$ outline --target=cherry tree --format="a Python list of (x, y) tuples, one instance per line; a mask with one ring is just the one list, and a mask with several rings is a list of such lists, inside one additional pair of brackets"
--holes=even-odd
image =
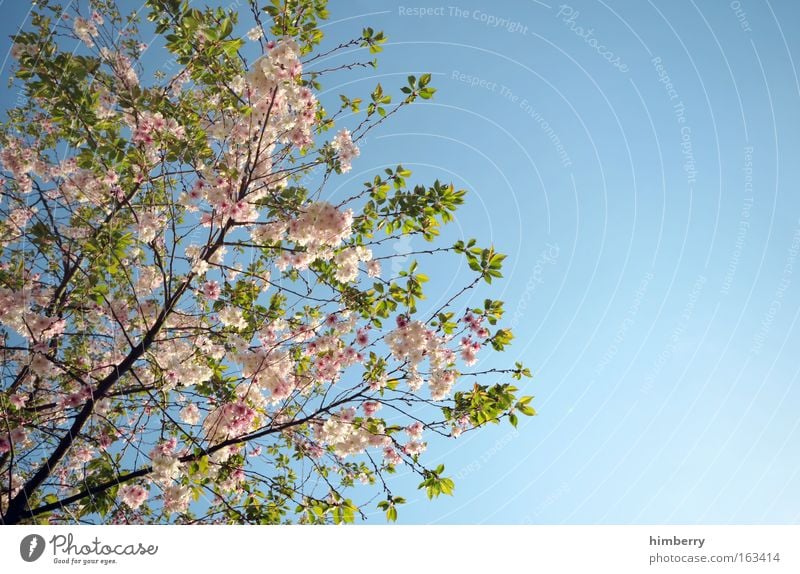
[[(325, 193), (327, 184), (356, 163), (362, 138), (417, 100), (431, 98), (430, 74), (412, 76), (392, 95), (379, 85), (362, 99), (343, 95), (327, 110), (317, 98), (324, 78), (371, 68), (386, 36), (367, 27), (358, 37), (330, 45), (319, 25), (328, 16), (325, 0), (251, 1), (243, 10), (192, 7), (186, 0), (148, 0), (138, 13), (126, 15), (110, 0), (60, 4), (39, 0), (27, 26), (13, 38), (14, 83), (20, 95), (1, 129), (0, 316), (0, 520), (4, 523), (350, 523), (377, 506), (393, 521), (404, 498), (394, 492), (393, 472), (413, 473), (429, 498), (454, 492), (444, 467), (425, 463), (427, 441), (452, 439), (490, 424), (534, 414), (529, 396), (521, 396), (513, 382), (531, 374), (522, 364), (481, 370), (477, 362), (484, 352), (503, 351), (513, 337), (501, 324), (503, 302), (490, 299), (468, 306), (477, 288), (501, 276), (502, 255), (472, 239), (437, 245), (440, 227), (452, 221), (466, 194), (447, 183), (410, 184), (411, 173), (401, 166), (381, 172), (346, 194)], [(461, 257), (472, 279), (435, 305), (425, 302), (423, 267), (441, 257)], [(408, 236), (432, 243), (392, 266), (392, 244)], [(325, 68), (335, 54), (357, 50), (349, 64)], [(146, 62), (169, 62), (148, 73)]]

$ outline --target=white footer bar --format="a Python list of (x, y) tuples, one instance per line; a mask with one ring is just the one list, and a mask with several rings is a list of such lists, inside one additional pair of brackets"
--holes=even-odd
[(4, 572), (97, 572), (142, 574), (147, 571), (233, 573), (235, 568), (247, 568), (254, 572), (321, 572), (328, 574), (374, 571), (383, 574), (419, 572), (520, 572), (569, 573), (598, 572), (631, 573), (713, 572), (800, 573), (800, 526), (652, 526), (349, 526), (343, 527), (157, 526), (0, 527), (0, 563)]

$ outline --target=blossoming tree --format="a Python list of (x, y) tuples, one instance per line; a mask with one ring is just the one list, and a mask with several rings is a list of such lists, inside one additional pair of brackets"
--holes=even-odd
[[(426, 465), (424, 453), (430, 435), (450, 437), (534, 411), (510, 381), (531, 375), (525, 367), (480, 370), (474, 366), (482, 349), (504, 350), (512, 334), (499, 326), (503, 302), (489, 299), (476, 308), (466, 308), (461, 299), (476, 286), (499, 276), (503, 255), (467, 239), (419, 251), (403, 271), (387, 273), (391, 243), (406, 235), (433, 241), (464, 199), (464, 192), (439, 182), (409, 187), (410, 172), (400, 166), (381, 172), (343, 198), (324, 194), (327, 181), (352, 167), (364, 135), (419, 98), (431, 98), (430, 75), (412, 76), (394, 98), (377, 85), (366, 101), (341, 95), (339, 110), (325, 110), (315, 96), (326, 74), (358, 72), (380, 50), (385, 36), (367, 27), (360, 36), (325, 50), (319, 22), (328, 16), (324, 0), (275, 0), (263, 7), (254, 1), (240, 14), (220, 8), (198, 9), (181, 0), (147, 0), (142, 11), (158, 41), (142, 45), (137, 15), (126, 16), (109, 0), (69, 9), (41, 0), (32, 13), (31, 26), (14, 36), (15, 79), (22, 95), (1, 129), (0, 324), (2, 367), (0, 394), (0, 519), (3, 523), (142, 522), (321, 523), (354, 521), (369, 503), (394, 521), (403, 498), (394, 493), (390, 474), (401, 468), (417, 475), (429, 498), (453, 492), (443, 466)], [(418, 270), (429, 257), (463, 257), (475, 277), (436, 309), (421, 308), (427, 277)], [(171, 73), (144, 74), (147, 52), (163, 46), (171, 59)], [(365, 60), (326, 70), (321, 63), (335, 52), (361, 47)]]

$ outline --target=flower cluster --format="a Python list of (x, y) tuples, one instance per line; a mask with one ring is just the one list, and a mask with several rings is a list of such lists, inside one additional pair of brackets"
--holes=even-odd
[(90, 48), (94, 47), (94, 43), (93, 38), (98, 35), (96, 24), (102, 25), (102, 17), (98, 14), (94, 12), (92, 19), (88, 20), (81, 17), (75, 17), (73, 24), (73, 30), (78, 38), (88, 47)]
[(61, 336), (66, 326), (66, 320), (61, 318), (48, 316), (43, 313), (34, 312), (31, 307), (31, 303), (37, 304), (43, 304), (49, 300), (50, 292), (37, 288), (18, 290), (0, 288), (0, 323), (15, 330), (19, 336), (31, 342), (38, 343), (44, 343)]
[(209, 281), (203, 284), (202, 291), (203, 295), (209, 299), (213, 301), (218, 300), (221, 294), (221, 289), (220, 284), (216, 281)]
[(250, 194), (248, 200), (242, 198), (236, 182), (228, 178), (218, 177), (208, 180), (198, 180), (190, 192), (182, 196), (180, 201), (192, 211), (197, 210), (197, 202), (205, 200), (211, 210), (204, 213), (200, 221), (205, 227), (213, 224), (221, 225), (230, 220), (238, 222), (253, 223), (258, 219), (258, 212), (253, 202), (257, 199), (256, 194)]
[(489, 335), (489, 331), (483, 324), (484, 316), (476, 315), (468, 311), (463, 317), (463, 321), (471, 332), (475, 334), (478, 338), (483, 339), (487, 338)]
[(10, 138), (5, 147), (0, 152), (0, 161), (6, 171), (10, 172), (20, 192), (24, 194), (29, 193), (32, 189), (33, 180), (30, 175), (32, 173), (41, 176), (47, 174), (47, 169), (46, 165), (24, 141), (16, 138)]
[(158, 158), (159, 143), (166, 138), (173, 138), (180, 141), (185, 137), (185, 129), (173, 118), (166, 118), (159, 112), (142, 111), (135, 117), (129, 114), (125, 116), (128, 124), (133, 132), (132, 142), (143, 147), (150, 161), (154, 161)]
[(309, 204), (300, 215), (291, 221), (288, 227), (288, 238), (298, 245), (309, 248), (336, 247), (351, 235), (352, 231), (351, 227), (353, 220), (352, 210), (341, 211), (329, 203), (323, 201)]
[(407, 382), (412, 391), (418, 390), (422, 386), (423, 381), (417, 370), (418, 365), (427, 358), (430, 365), (430, 376), (428, 381), (432, 399), (437, 400), (444, 399), (450, 392), (456, 380), (456, 372), (449, 368), (453, 365), (455, 358), (453, 351), (446, 347), (446, 340), (438, 336), (420, 321), (410, 321), (404, 316), (399, 316), (397, 320), (397, 328), (386, 335), (386, 341), (394, 357), (399, 360), (408, 362), (408, 373)]
[(358, 272), (358, 262), (370, 262), (372, 258), (372, 251), (362, 246), (358, 246), (354, 248), (346, 248), (341, 250), (334, 258), (335, 270), (334, 277), (339, 281), (343, 283), (351, 282), (357, 278)]
[[(483, 326), (483, 317), (467, 311), (462, 320), (469, 330), (470, 334), (461, 338), (460, 343), (460, 355), (465, 364), (469, 366), (474, 365), (477, 361), (477, 354), (483, 344), (479, 340), (486, 339), (489, 335), (489, 330)], [(475, 336), (478, 340), (472, 338)]]
[(278, 348), (270, 349), (263, 347), (252, 350), (247, 350), (237, 355), (236, 360), (241, 366), (242, 376), (251, 380), (244, 383), (237, 389), (237, 394), (242, 399), (246, 398), (255, 404), (260, 406), (266, 401), (273, 403), (286, 399), (296, 387), (297, 382), (293, 373), (295, 364), (287, 350)]
[(79, 169), (71, 162), (66, 162), (57, 169), (57, 175), (62, 179), (59, 190), (66, 201), (82, 203), (90, 203), (96, 205), (105, 205), (114, 198), (112, 191), (118, 179), (117, 173), (110, 169), (105, 175), (98, 175), (90, 170)]
[(151, 242), (162, 229), (166, 219), (164, 216), (152, 211), (143, 211), (138, 216), (137, 235), (139, 240), (145, 243)]
[(164, 511), (168, 514), (185, 511), (188, 507), (191, 497), (191, 490), (186, 486), (178, 484), (171, 484), (163, 488), (162, 500)]
[(223, 325), (235, 329), (242, 329), (247, 326), (247, 322), (244, 317), (243, 310), (231, 305), (227, 305), (218, 312), (218, 317)]
[(133, 510), (137, 509), (144, 503), (148, 496), (148, 491), (143, 486), (139, 485), (125, 484), (120, 487), (118, 493), (120, 500)]
[(159, 342), (158, 346), (152, 351), (152, 356), (161, 376), (163, 390), (167, 391), (179, 387), (189, 387), (203, 383), (211, 377), (212, 372), (202, 351), (198, 354), (198, 349), (191, 341), (176, 339), (168, 341)]
[(203, 427), (206, 438), (212, 444), (221, 442), (228, 438), (240, 436), (254, 429), (254, 423), (256, 423), (256, 413), (254, 409), (248, 406), (243, 402), (237, 402), (224, 404), (212, 411), (204, 420)]
[(460, 342), (460, 356), (466, 365), (471, 366), (477, 362), (477, 352), (480, 350), (481, 344), (470, 337), (463, 337)]
[(338, 156), (340, 164), (340, 171), (343, 173), (350, 171), (352, 159), (360, 155), (360, 151), (352, 139), (350, 131), (346, 129), (343, 129), (338, 132), (333, 141), (332, 145)]
[[(228, 152), (228, 161), (239, 169), (249, 162), (254, 180), (259, 181), (270, 176), (272, 169), (272, 153), (276, 144), (286, 144), (299, 148), (313, 144), (312, 129), (316, 121), (317, 101), (312, 91), (300, 82), (301, 67), (299, 46), (293, 39), (286, 38), (267, 44), (268, 52), (254, 62), (246, 77), (239, 80), (233, 87), (251, 102), (252, 113), (232, 118), (212, 120), (207, 127), (208, 132), (218, 139), (226, 140), (233, 144)], [(278, 184), (283, 177), (272, 180), (272, 184)]]
[(404, 316), (399, 316), (397, 320), (397, 328), (386, 335), (386, 341), (389, 346), (393, 356), (398, 360), (407, 361), (414, 367), (425, 359), (426, 355), (438, 349), (441, 344), (433, 331), (427, 328), (425, 324), (420, 321), (410, 321)]
[(159, 452), (152, 455), (151, 459), (152, 469), (151, 478), (157, 483), (167, 484), (180, 475), (182, 469), (181, 464), (177, 457)]
[(190, 403), (183, 408), (179, 413), (180, 418), (185, 424), (195, 425), (199, 422), (200, 418), (200, 413), (199, 409), (196, 404)]
[(126, 90), (131, 90), (139, 85), (139, 80), (137, 75), (129, 58), (123, 53), (116, 51), (112, 51), (104, 47), (100, 49), (101, 55), (105, 61), (109, 63), (114, 73), (116, 79)]
[(342, 458), (363, 453), (368, 447), (385, 448), (391, 448), (392, 440), (385, 432), (382, 425), (378, 425), (374, 432), (370, 432), (364, 425), (355, 422), (356, 412), (354, 408), (344, 408), (338, 413), (333, 415), (323, 422), (318, 421), (315, 426), (315, 438), (322, 444), (330, 446), (336, 455)]

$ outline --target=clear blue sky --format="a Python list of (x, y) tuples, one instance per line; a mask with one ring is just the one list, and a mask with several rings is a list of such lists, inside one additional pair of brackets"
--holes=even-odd
[[(406, 111), (400, 119), (370, 134), (351, 173), (334, 181), (330, 191), (342, 194), (357, 187), (379, 168), (402, 163), (422, 182), (439, 177), (469, 190), (469, 200), (450, 235), (476, 236), (509, 254), (506, 276), (493, 293), (507, 302), (507, 316), (518, 338), (505, 359), (521, 359), (536, 372), (526, 389), (535, 395), (539, 416), (522, 421), (516, 433), (506, 426), (429, 446), (429, 461), (441, 459), (457, 482), (455, 497), (430, 503), (415, 495), (401, 512), (400, 523), (797, 523), (800, 519), (800, 396), (798, 351), (800, 299), (800, 86), (795, 61), (800, 62), (800, 6), (791, 0), (726, 2), (575, 0), (568, 5), (531, 1), (437, 3), (365, 1), (331, 2), (331, 20), (325, 27), (330, 42), (347, 39), (369, 24), (390, 36), (378, 69), (338, 77), (340, 84), (326, 84), (328, 102), (338, 94), (363, 95), (379, 80), (386, 88), (400, 88), (409, 73), (432, 72), (436, 98)], [(0, 0), (4, 36), (25, 19), (22, 3)], [(433, 291), (443, 294), (462, 271), (445, 267), (428, 269)], [(414, 240), (396, 251), (423, 247)], [(485, 367), (504, 364), (491, 358)]]

